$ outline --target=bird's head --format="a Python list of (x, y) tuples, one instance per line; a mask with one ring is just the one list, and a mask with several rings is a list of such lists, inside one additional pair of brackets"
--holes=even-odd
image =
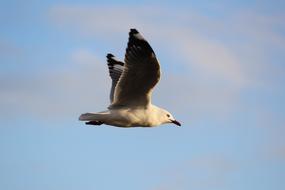
[(166, 110), (162, 109), (160, 111), (161, 119), (164, 124), (168, 123), (172, 123), (178, 126), (181, 126), (180, 122), (179, 122), (173, 117), (171, 113)]

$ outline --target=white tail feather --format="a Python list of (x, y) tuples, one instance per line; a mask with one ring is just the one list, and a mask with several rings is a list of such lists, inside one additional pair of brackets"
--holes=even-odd
[(80, 121), (104, 121), (106, 119), (106, 115), (109, 115), (109, 111), (102, 111), (104, 112), (94, 113), (89, 113), (81, 114), (81, 116), (79, 118)]
[(98, 119), (97, 115), (98, 117), (98, 114), (92, 113), (84, 113), (86, 114), (81, 114), (79, 118), (80, 121), (89, 121)]

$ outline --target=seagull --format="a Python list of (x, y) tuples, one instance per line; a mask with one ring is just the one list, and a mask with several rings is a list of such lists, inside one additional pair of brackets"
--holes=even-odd
[(80, 121), (86, 121), (86, 125), (100, 125), (104, 124), (113, 126), (126, 128), (131, 127), (154, 127), (163, 124), (172, 123), (178, 126), (182, 125), (176, 120), (175, 120), (171, 113), (166, 110), (152, 104), (151, 99), (153, 89), (160, 79), (160, 65), (152, 48), (142, 35), (135, 29), (130, 29), (128, 43), (126, 50), (124, 62), (120, 61), (112, 54), (107, 54), (107, 62), (110, 76), (112, 80), (112, 83), (110, 95), (110, 101), (111, 103), (108, 110), (96, 113), (88, 113), (82, 114), (79, 118)]

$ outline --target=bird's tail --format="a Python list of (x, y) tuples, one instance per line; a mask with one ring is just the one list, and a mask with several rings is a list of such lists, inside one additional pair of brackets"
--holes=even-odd
[(79, 118), (80, 121), (100, 121), (104, 120), (105, 117), (107, 113), (105, 112), (102, 112), (98, 113), (89, 113), (81, 114)]

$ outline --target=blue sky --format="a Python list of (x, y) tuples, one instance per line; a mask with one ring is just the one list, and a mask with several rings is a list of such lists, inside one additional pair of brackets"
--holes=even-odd
[[(131, 1), (45, 1), (30, 0), (26, 1), (0, 1), (0, 189), (11, 190), (90, 189), (184, 190), (235, 190), (270, 189), (281, 190), (285, 188), (285, 141), (284, 137), (285, 127), (285, 91), (284, 87), (285, 77), (285, 46), (284, 1), (179, 1), (174, 2), (162, 1), (142, 1), (138, 4)], [(167, 109), (184, 125), (180, 129), (170, 125), (148, 129), (139, 128), (131, 129), (114, 128), (109, 126), (89, 127), (78, 121), (78, 117), (81, 113), (104, 110), (108, 105), (110, 82), (105, 63), (105, 55), (110, 52), (123, 59), (129, 28), (137, 28), (151, 44), (161, 62), (162, 78), (153, 95), (154, 103)]]

